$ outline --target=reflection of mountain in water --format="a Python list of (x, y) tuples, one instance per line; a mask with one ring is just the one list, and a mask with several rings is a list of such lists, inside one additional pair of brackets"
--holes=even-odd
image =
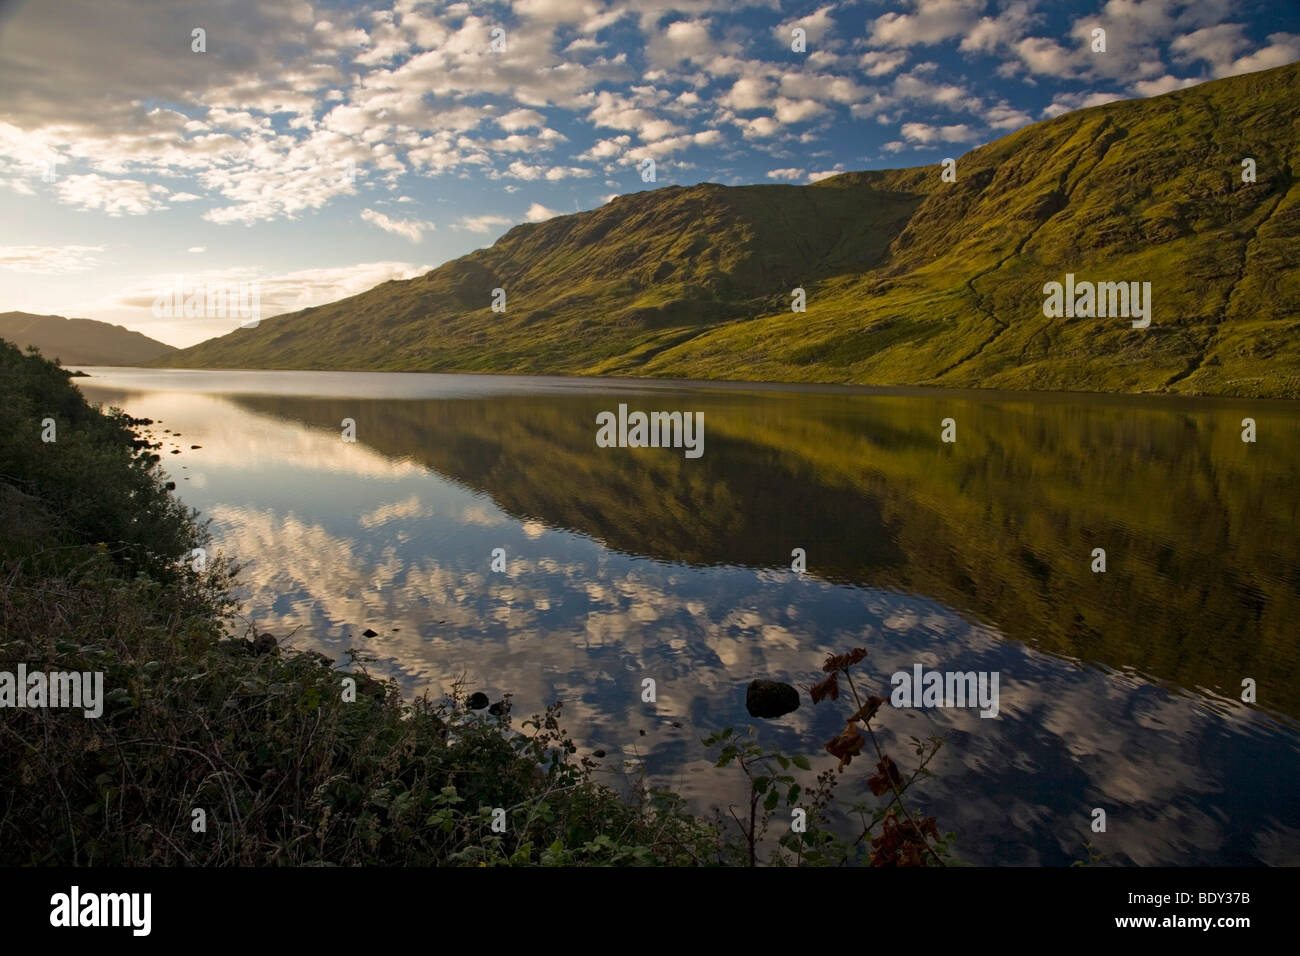
[[(1188, 688), (1209, 687), (1236, 698), (1243, 677), (1257, 680), (1261, 706), (1300, 715), (1295, 649), (1300, 612), (1300, 561), (1294, 493), (1300, 420), (1288, 406), (1120, 403), (1088, 399), (994, 401), (986, 398), (660, 392), (643, 396), (560, 395), (436, 401), (346, 400), (244, 395), (234, 400), (248, 409), (335, 430), (344, 417), (356, 419), (358, 440), (392, 457), (409, 457), (487, 495), (512, 515), (591, 535), (610, 548), (672, 562), (788, 569), (792, 548), (806, 548), (810, 572), (835, 582), (923, 594), (997, 627), (1007, 636), (1055, 653), (1141, 671)], [(635, 408), (705, 411), (705, 454), (696, 461), (670, 449), (600, 449), (595, 446), (595, 415), (623, 400)], [(1262, 439), (1254, 446), (1240, 442), (1239, 422), (1246, 413), (1257, 419)], [(958, 421), (958, 444), (939, 443), (939, 421), (950, 416)], [(1108, 573), (1090, 572), (1093, 548), (1106, 548)]]

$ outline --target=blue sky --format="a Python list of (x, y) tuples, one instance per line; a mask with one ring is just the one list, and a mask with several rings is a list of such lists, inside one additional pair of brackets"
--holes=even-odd
[[(726, 0), (517, 0), (507, 3), (385, 2), (82, 0), (0, 1), (0, 308), (114, 321), (179, 346), (235, 329), (238, 319), (156, 317), (151, 309), (159, 287), (174, 282), (258, 282), (264, 317), (354, 294), (388, 279), (408, 277), (493, 241), (514, 224), (597, 207), (614, 195), (673, 184), (810, 182), (839, 171), (936, 163), (1030, 123), (1114, 99), (1156, 95), (1207, 80), (1300, 60), (1300, 6), (1235, 0), (1114, 0), (1072, 3), (1025, 0), (924, 0), (787, 3)], [(1092, 30), (1106, 29), (1106, 52), (1092, 50)], [(204, 29), (206, 52), (194, 51), (194, 29)], [(796, 27), (807, 37), (803, 53), (792, 49)], [(655, 182), (641, 180), (647, 159), (655, 163)]]

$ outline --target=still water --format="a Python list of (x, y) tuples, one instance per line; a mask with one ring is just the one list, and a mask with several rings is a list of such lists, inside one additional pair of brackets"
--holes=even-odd
[[(758, 676), (809, 686), (826, 655), (864, 646), (870, 691), (887, 697), (896, 670), (985, 671), (999, 674), (999, 711), (885, 708), (876, 723), (905, 768), (914, 762), (907, 738), (941, 734), (946, 743), (909, 802), (957, 834), (955, 852), (970, 863), (1062, 865), (1087, 858), (1087, 843), (1109, 864), (1300, 864), (1300, 535), (1300, 403), (905, 390), (864, 390), (545, 378), (374, 373), (180, 371), (93, 368), (78, 383), (90, 400), (156, 420), (166, 466), (184, 501), (210, 518), (217, 546), (242, 563), (243, 612), (258, 628), (339, 659), (351, 647), (377, 658), (370, 671), (436, 697), (463, 675), (467, 691), (513, 694), (516, 719), (563, 700), (566, 725), (585, 752), (601, 748), (613, 787), (640, 768), (705, 811), (743, 802), (735, 770), (716, 770), (700, 739), (722, 727), (760, 724), (760, 740), (833, 766), (821, 745), (844, 728), (845, 702), (810, 704), (777, 721), (753, 721), (744, 710), (745, 685)], [(629, 410), (704, 412), (704, 455), (693, 460), (674, 448), (597, 448), (596, 415)], [(838, 792), (850, 801), (863, 795), (870, 769), (853, 764)], [(939, 441), (943, 418), (955, 419), (957, 442)], [(1093, 808), (1107, 811), (1106, 833), (1092, 832)], [(1241, 441), (1244, 417), (1255, 419), (1258, 441)], [(643, 679), (656, 681), (657, 702), (642, 702)], [(793, 550), (806, 551), (807, 572), (791, 571)], [(343, 418), (355, 420), (355, 444), (341, 440)], [(1256, 703), (1242, 703), (1244, 679), (1256, 683)], [(1095, 548), (1105, 549), (1106, 573), (1093, 573)], [(505, 572), (490, 570), (496, 548), (505, 549)]]

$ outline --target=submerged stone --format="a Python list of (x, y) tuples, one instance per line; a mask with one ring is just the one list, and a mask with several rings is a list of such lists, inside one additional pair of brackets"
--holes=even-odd
[(748, 713), (753, 717), (766, 718), (778, 718), (799, 708), (799, 692), (792, 686), (782, 682), (760, 679), (755, 679), (749, 684), (746, 695), (746, 705)]

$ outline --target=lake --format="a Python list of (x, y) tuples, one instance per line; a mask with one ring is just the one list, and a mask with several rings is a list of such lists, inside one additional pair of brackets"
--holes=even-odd
[[(341, 659), (349, 648), (374, 657), (371, 673), (397, 679), (406, 693), (445, 693), (462, 677), (467, 692), (512, 693), (516, 720), (558, 700), (581, 753), (601, 749), (607, 782), (623, 787), (639, 773), (684, 795), (700, 812), (743, 802), (739, 772), (716, 769), (702, 738), (722, 727), (757, 724), (759, 739), (808, 756), (817, 770), (836, 764), (821, 746), (845, 727), (846, 702), (811, 704), (773, 722), (748, 717), (744, 689), (754, 677), (812, 685), (826, 656), (864, 646), (863, 683), (888, 698), (894, 671), (996, 672), (1001, 696), (995, 718), (971, 708), (883, 708), (876, 724), (905, 770), (915, 763), (907, 738), (941, 734), (946, 742), (908, 803), (935, 816), (962, 859), (979, 864), (1068, 864), (1096, 851), (1106, 864), (1300, 864), (1300, 535), (1300, 403), (902, 389), (857, 389), (465, 375), (91, 368), (77, 383), (90, 400), (155, 420), (164, 464), (182, 499), (211, 519), (216, 546), (239, 561), (244, 616), (282, 640)], [(597, 447), (598, 413), (636, 410), (703, 413), (703, 454), (692, 459), (679, 448)], [(859, 799), (874, 761), (848, 767), (839, 794)], [(1106, 810), (1106, 833), (1092, 832), (1093, 808)], [(1253, 418), (1258, 440), (1242, 442), (1242, 419)], [(957, 441), (941, 442), (942, 420), (951, 418)], [(796, 548), (806, 553), (806, 572), (791, 570)], [(355, 422), (355, 442), (343, 441), (343, 419)], [(1254, 681), (1256, 701), (1242, 702), (1244, 680)], [(643, 702), (644, 680), (654, 680), (656, 701)]]

